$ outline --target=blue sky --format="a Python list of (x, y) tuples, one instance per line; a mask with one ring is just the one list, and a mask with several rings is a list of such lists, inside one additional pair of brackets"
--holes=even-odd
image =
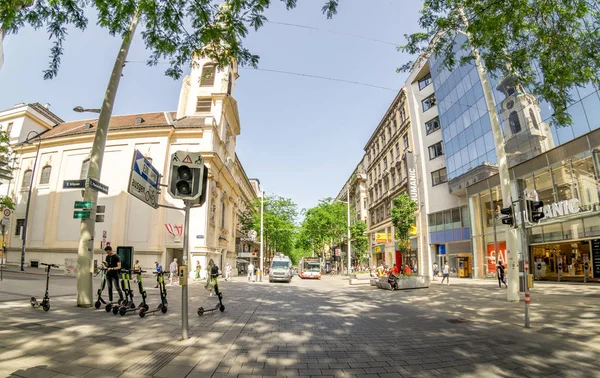
[[(315, 206), (319, 199), (337, 194), (363, 154), (363, 147), (395, 95), (394, 91), (346, 83), (241, 68), (234, 98), (238, 101), (242, 127), (237, 146), (237, 153), (248, 176), (259, 178), (265, 191), (293, 199), (302, 209)], [(348, 34), (397, 43), (404, 43), (404, 34), (417, 31), (418, 12), (421, 2), (414, 0), (342, 0), (338, 15), (329, 21), (320, 12), (321, 0), (300, 1), (296, 9), (288, 12), (280, 1), (273, 1), (273, 6), (266, 14), (270, 21), (305, 25), (320, 29), (315, 30), (268, 23), (257, 32), (251, 32), (245, 43), (260, 59), (259, 68), (293, 72), (356, 81), (389, 88), (400, 89), (407, 75), (395, 70), (410, 57), (397, 51), (393, 45), (355, 37)], [(44, 30), (23, 29), (18, 35), (8, 35), (4, 45), (5, 63), (0, 72), (0, 110), (21, 102), (50, 103), (52, 111), (67, 121), (83, 117), (71, 110), (75, 106), (100, 107), (120, 41), (97, 27), (92, 20), (86, 32), (72, 31), (65, 45), (65, 52), (58, 77), (52, 80), (43, 80), (51, 45)], [(148, 67), (142, 63), (130, 63), (125, 67), (113, 114), (128, 114), (153, 111), (176, 110), (181, 82), (163, 76), (166, 65)], [(150, 55), (138, 37), (133, 43), (128, 60), (143, 61)]]

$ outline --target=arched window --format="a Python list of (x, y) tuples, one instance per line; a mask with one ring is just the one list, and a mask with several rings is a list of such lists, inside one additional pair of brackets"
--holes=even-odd
[(22, 185), (22, 189), (27, 189), (31, 186), (32, 171), (33, 170), (29, 169), (25, 171), (23, 175)]
[(211, 63), (208, 63), (203, 66), (202, 73), (200, 79), (200, 86), (212, 86), (214, 85), (215, 75), (215, 65)]
[(511, 131), (512, 134), (515, 135), (522, 131), (518, 114), (516, 111), (514, 111), (510, 113), (509, 119), (509, 123)]
[(531, 119), (531, 121), (533, 124), (534, 128), (539, 130), (539, 126), (533, 110), (533, 109), (530, 108), (529, 110), (529, 114)]
[(51, 171), (52, 167), (49, 165), (48, 165), (42, 168), (41, 175), (39, 184), (42, 185), (49, 184)]

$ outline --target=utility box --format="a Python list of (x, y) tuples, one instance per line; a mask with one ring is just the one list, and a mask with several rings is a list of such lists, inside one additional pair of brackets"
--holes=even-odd
[(188, 280), (187, 267), (186, 265), (180, 265), (179, 268), (179, 285), (181, 286), (185, 286), (188, 284)]

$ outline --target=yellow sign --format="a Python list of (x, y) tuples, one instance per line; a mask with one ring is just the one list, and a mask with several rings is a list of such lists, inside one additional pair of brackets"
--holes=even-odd
[(375, 246), (374, 249), (375, 253), (380, 253), (381, 251), (381, 247), (379, 246)]
[(416, 225), (412, 225), (410, 231), (410, 236), (416, 236), (417, 234), (417, 227)]
[(376, 235), (375, 240), (376, 238), (376, 243), (384, 243), (389, 241), (387, 240), (391, 241), (391, 234), (381, 233), (376, 233)]

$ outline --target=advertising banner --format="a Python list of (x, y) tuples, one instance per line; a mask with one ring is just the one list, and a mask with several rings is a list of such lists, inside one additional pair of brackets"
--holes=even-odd
[(496, 257), (506, 265), (507, 261), (506, 249), (506, 244), (503, 240), (502, 242), (497, 242), (498, 249), (497, 253), (494, 248), (494, 243), (488, 244), (487, 247), (487, 261), (488, 273), (496, 273)]

